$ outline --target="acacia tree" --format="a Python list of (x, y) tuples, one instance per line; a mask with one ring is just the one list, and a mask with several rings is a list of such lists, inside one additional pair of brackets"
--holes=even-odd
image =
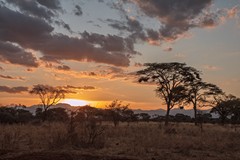
[(157, 95), (162, 99), (163, 99), (165, 104), (167, 108), (165, 121), (165, 125), (168, 125), (170, 109), (174, 108), (174, 106), (182, 104), (186, 98), (186, 91), (187, 91), (185, 86), (187, 86), (193, 81), (196, 79), (200, 79), (199, 75), (199, 71), (192, 67), (187, 66), (185, 63), (171, 62), (173, 63), (147, 63), (144, 65), (148, 68), (146, 68), (137, 72), (137, 74), (139, 77), (139, 82), (154, 83), (158, 86), (156, 90)]
[(211, 113), (215, 113), (218, 114), (221, 121), (221, 124), (224, 125), (225, 123), (225, 122), (230, 115), (232, 122), (232, 123), (236, 123), (240, 122), (240, 99), (232, 95), (231, 94), (227, 96), (224, 94), (221, 96), (215, 97), (215, 106), (211, 109)]
[(232, 114), (232, 99), (233, 101), (236, 97), (232, 95), (228, 95), (228, 96), (224, 94), (219, 96), (214, 97), (215, 106), (211, 109), (210, 113), (214, 113), (218, 114), (221, 121), (221, 124), (224, 125), (226, 120), (228, 119), (226, 118)]
[(187, 101), (188, 103), (192, 103), (194, 112), (195, 124), (196, 126), (197, 124), (197, 109), (201, 107), (208, 106), (210, 101), (210, 98), (213, 96), (220, 95), (218, 94), (223, 94), (222, 90), (220, 88), (213, 84), (204, 82), (203, 83), (201, 79), (196, 79), (190, 83), (188, 89), (187, 96)]
[(240, 98), (236, 98), (232, 100), (231, 101), (231, 106), (232, 118), (231, 116), (232, 123), (237, 124), (235, 123), (240, 123)]
[(113, 121), (115, 127), (117, 126), (122, 117), (124, 117), (127, 112), (128, 114), (130, 109), (128, 108), (129, 104), (125, 105), (123, 105), (121, 101), (115, 100), (110, 103), (111, 104), (106, 105), (106, 108), (112, 121)]
[(49, 108), (53, 105), (57, 104), (60, 100), (64, 98), (67, 91), (63, 89), (60, 87), (53, 87), (48, 85), (44, 85), (38, 84), (39, 85), (34, 85), (32, 89), (28, 92), (32, 94), (38, 95), (41, 101), (43, 109), (42, 112), (42, 120), (45, 121), (46, 117), (46, 113)]

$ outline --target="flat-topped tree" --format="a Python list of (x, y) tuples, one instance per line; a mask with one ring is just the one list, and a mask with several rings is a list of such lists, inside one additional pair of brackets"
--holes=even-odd
[(46, 112), (52, 105), (56, 105), (61, 99), (64, 99), (65, 95), (68, 92), (60, 87), (53, 87), (48, 85), (44, 85), (38, 84), (33, 86), (32, 90), (29, 91), (29, 93), (33, 94), (38, 95), (41, 101), (43, 108), (42, 113), (42, 120), (45, 121), (46, 117)]
[(187, 98), (187, 102), (192, 104), (194, 112), (195, 124), (196, 126), (197, 124), (197, 109), (206, 106), (210, 106), (213, 98), (215, 96), (223, 94), (222, 90), (217, 86), (213, 84), (204, 82), (200, 79), (196, 79), (190, 83), (188, 87), (188, 91), (187, 93), (188, 97)]
[(164, 100), (164, 104), (165, 103), (167, 108), (165, 121), (165, 125), (168, 125), (169, 117), (170, 110), (176, 106), (177, 105), (181, 105), (186, 99), (187, 87), (190, 83), (196, 79), (200, 79), (199, 75), (199, 71), (192, 67), (187, 66), (185, 63), (171, 62), (173, 63), (147, 63), (144, 65), (148, 68), (146, 68), (137, 72), (137, 74), (139, 77), (139, 82), (151, 83), (155, 83), (158, 86), (156, 90), (155, 90), (157, 94), (160, 98)]

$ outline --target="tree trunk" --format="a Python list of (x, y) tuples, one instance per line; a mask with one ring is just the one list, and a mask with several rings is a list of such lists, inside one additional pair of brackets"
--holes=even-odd
[(113, 123), (114, 123), (114, 127), (116, 127), (118, 125), (118, 121), (116, 120), (114, 120)]
[(167, 107), (167, 110), (165, 118), (165, 126), (167, 126), (169, 121), (169, 119), (170, 107)]
[(44, 110), (42, 113), (42, 122), (45, 122), (47, 117), (47, 110)]
[(111, 116), (113, 116), (113, 120), (114, 126), (115, 128), (118, 124), (118, 120), (119, 121), (117, 116), (116, 113), (112, 113), (114, 114)]
[(195, 103), (193, 108), (194, 110), (194, 118), (195, 124), (196, 126), (198, 122), (197, 117), (197, 108)]
[(226, 118), (225, 116), (221, 116), (221, 125), (224, 126)]
[(43, 105), (42, 118), (42, 122), (45, 122), (47, 118), (47, 112), (49, 107), (45, 105)]

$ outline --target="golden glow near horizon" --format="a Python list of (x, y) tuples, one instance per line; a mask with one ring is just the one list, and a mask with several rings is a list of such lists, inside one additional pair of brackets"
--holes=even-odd
[(83, 106), (88, 105), (91, 103), (89, 102), (84, 100), (76, 99), (65, 99), (63, 100), (59, 103), (64, 103), (68, 104), (72, 106)]

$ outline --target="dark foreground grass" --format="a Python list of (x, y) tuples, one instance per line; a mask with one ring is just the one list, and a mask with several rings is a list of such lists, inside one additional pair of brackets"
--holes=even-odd
[(125, 159), (140, 159), (153, 160), (157, 159), (172, 160), (240, 160), (240, 129), (230, 126), (222, 126), (210, 124), (203, 124), (203, 130), (192, 124), (171, 124), (167, 128), (162, 124), (150, 122), (145, 122), (143, 123), (132, 123), (128, 126), (127, 124), (123, 123), (116, 127), (114, 127), (109, 123), (104, 123), (99, 127), (104, 130), (103, 134), (97, 137), (92, 145), (86, 145), (86, 142), (89, 138), (90, 133), (81, 125), (78, 125), (74, 132), (74, 136), (69, 135), (68, 128), (69, 128), (68, 124), (60, 123), (46, 123), (39, 125), (28, 124), (26, 125), (0, 125), (0, 159), (9, 160), (22, 159), (51, 160), (49, 159), (68, 160), (79, 160), (92, 159), (107, 160), (114, 159), (118, 160)]

